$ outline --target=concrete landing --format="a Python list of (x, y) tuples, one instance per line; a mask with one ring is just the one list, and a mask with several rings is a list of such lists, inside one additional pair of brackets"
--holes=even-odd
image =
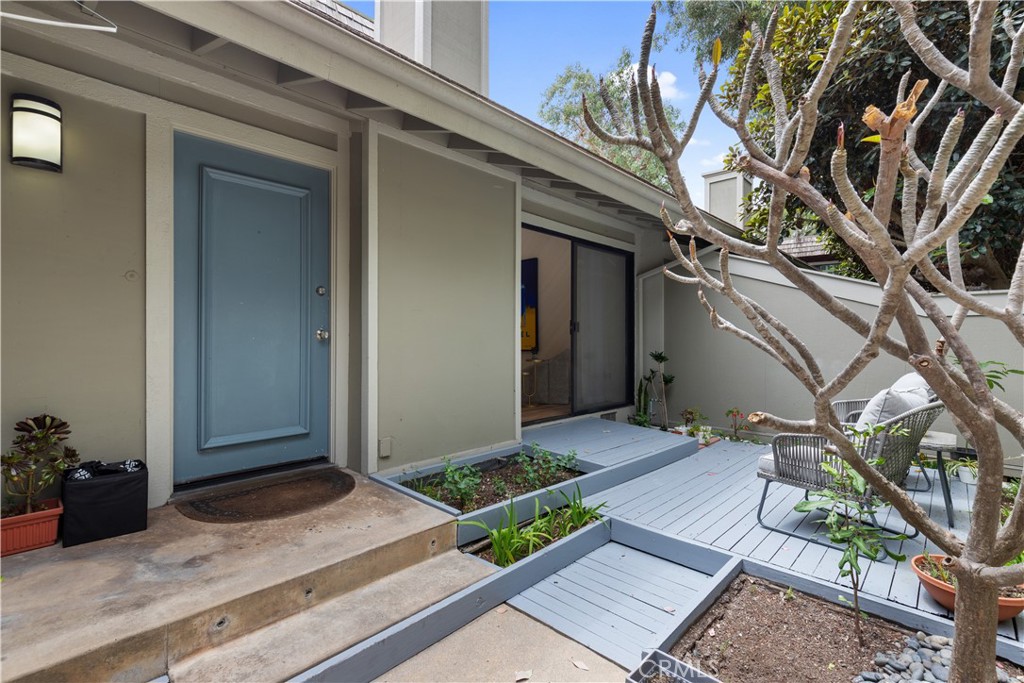
[(515, 681), (519, 672), (531, 672), (530, 681), (572, 681), (589, 682), (610, 681), (621, 682), (629, 672), (576, 642), (509, 606), (502, 604), (383, 675), (379, 680), (394, 683), (431, 681), (435, 683), (469, 681)]
[(437, 557), (415, 565), (215, 648), (209, 649), (170, 667), (170, 680), (179, 683), (284, 681), (456, 592), (494, 572), (496, 568), (456, 550), (450, 550)]
[(65, 549), (58, 546), (5, 558), (2, 566), (0, 629), (3, 681), (152, 680), (191, 656), (318, 605), (454, 548), (455, 528), (450, 516), (355, 474), (356, 488), (348, 497), (314, 511), (272, 521), (232, 524), (210, 524), (187, 519), (171, 506), (150, 511), (147, 531)]

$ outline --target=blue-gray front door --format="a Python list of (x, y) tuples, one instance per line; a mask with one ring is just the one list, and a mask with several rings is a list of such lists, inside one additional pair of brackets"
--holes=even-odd
[(328, 453), (329, 424), (329, 172), (181, 133), (176, 133), (174, 144), (174, 345), (174, 480), (179, 483), (323, 456)]

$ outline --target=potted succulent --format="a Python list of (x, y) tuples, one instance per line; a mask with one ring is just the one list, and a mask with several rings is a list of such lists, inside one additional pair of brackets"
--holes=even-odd
[(0, 457), (5, 492), (12, 498), (4, 508), (0, 525), (3, 556), (51, 545), (56, 542), (58, 521), (63, 509), (58, 498), (39, 500), (39, 496), (70, 466), (77, 464), (79, 457), (76, 449), (63, 445), (71, 433), (68, 423), (52, 415), (43, 414), (17, 423), (15, 430), (17, 434), (10, 449)]
[[(949, 558), (943, 555), (934, 554), (930, 555), (917, 555), (912, 559), (911, 567), (929, 594), (941, 605), (952, 612), (955, 607), (956, 578), (947, 570)], [(1013, 618), (1024, 610), (1024, 584), (1018, 586), (1002, 588), (998, 600), (998, 620), (1002, 621)]]

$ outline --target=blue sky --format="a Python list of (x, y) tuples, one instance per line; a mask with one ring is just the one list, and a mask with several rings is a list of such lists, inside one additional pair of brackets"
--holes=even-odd
[[(650, 3), (641, 1), (607, 1), (495, 0), (490, 3), (490, 98), (527, 117), (536, 120), (544, 92), (569, 63), (578, 62), (598, 74), (608, 73), (614, 65), (623, 47), (629, 47), (635, 55), (639, 50), (640, 38), (650, 10)], [(696, 205), (703, 207), (703, 181), (700, 174), (722, 169), (721, 157), (737, 139), (708, 109), (701, 116), (697, 131), (679, 163)], [(652, 57), (664, 92), (673, 75), (676, 94), (670, 101), (689, 117), (699, 90), (692, 54), (680, 52), (670, 45), (665, 51)]]
[[(614, 65), (623, 47), (629, 47), (636, 55), (643, 28), (650, 10), (650, 2), (641, 0), (613, 1), (581, 0), (492, 0), (489, 5), (490, 45), (490, 98), (530, 119), (537, 120), (543, 93), (568, 64), (578, 62), (595, 73), (606, 75)], [(702, 113), (695, 135), (679, 163), (696, 205), (703, 206), (703, 184), (701, 173), (722, 169), (721, 157), (737, 138), (709, 112)], [(689, 117), (698, 91), (693, 55), (680, 52), (670, 45), (665, 51), (651, 58), (657, 68), (664, 95), (669, 93), (668, 84), (674, 85), (674, 96), (669, 100)], [(374, 2), (345, 2), (372, 17)]]

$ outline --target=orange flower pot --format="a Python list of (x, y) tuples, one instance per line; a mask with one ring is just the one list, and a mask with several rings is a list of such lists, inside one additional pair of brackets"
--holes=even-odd
[(58, 499), (49, 499), (40, 502), (46, 509), (24, 514), (0, 519), (0, 556), (6, 556), (56, 544), (59, 519), (64, 508)]
[[(924, 555), (918, 555), (911, 559), (911, 567), (927, 591), (938, 603), (952, 612), (955, 607), (955, 588), (951, 585), (932, 576), (927, 572), (918, 567), (918, 562), (923, 559)], [(1002, 621), (1010, 619), (1024, 611), (1024, 598), (998, 597), (998, 620)], [(945, 556), (934, 554), (930, 557), (937, 562), (941, 562)]]

